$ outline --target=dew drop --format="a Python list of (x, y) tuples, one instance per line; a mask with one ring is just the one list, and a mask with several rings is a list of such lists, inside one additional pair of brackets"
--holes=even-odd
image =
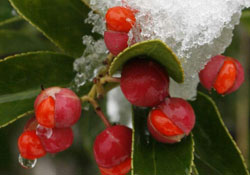
[(34, 168), (37, 162), (37, 159), (31, 160), (23, 158), (19, 153), (19, 155), (18, 160), (22, 167), (29, 169)]
[(36, 135), (42, 137), (46, 137), (48, 139), (52, 136), (53, 132), (52, 128), (48, 128), (43, 126), (39, 124), (38, 123), (36, 131)]
[(90, 103), (89, 105), (88, 103), (84, 105), (83, 110), (88, 111), (89, 111), (90, 107)]

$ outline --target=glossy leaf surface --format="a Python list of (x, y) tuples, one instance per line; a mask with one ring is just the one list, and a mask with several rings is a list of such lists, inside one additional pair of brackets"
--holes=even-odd
[(112, 63), (109, 71), (112, 76), (116, 71), (121, 70), (124, 64), (129, 60), (138, 57), (149, 58), (154, 60), (160, 63), (166, 70), (171, 78), (173, 78), (176, 82), (181, 83), (184, 81), (184, 73), (180, 62), (176, 56), (172, 51), (166, 44), (159, 40), (148, 40), (150, 41), (145, 41), (138, 43), (137, 43), (126, 49), (117, 56)]
[(191, 103), (194, 109), (196, 116), (196, 124), (193, 130), (193, 134), (195, 143), (195, 164), (199, 174), (204, 175), (246, 175), (250, 173), (246, 170), (246, 166), (239, 150), (224, 124), (222, 120), (219, 112), (215, 104), (212, 99), (204, 94), (199, 93), (196, 100)]
[(91, 26), (84, 23), (84, 20), (87, 16), (89, 9), (86, 5), (79, 0), (35, 0), (9, 0), (18, 13), (28, 21), (32, 24), (61, 49), (70, 54), (76, 57), (81, 55), (85, 46), (82, 43), (82, 36), (87, 34), (91, 34)]
[[(49, 52), (34, 52), (32, 53), (22, 54), (9, 57), (1, 61), (0, 62), (0, 128), (5, 126), (19, 118), (25, 116), (27, 111), (32, 111), (35, 98), (41, 90), (41, 84), (45, 87), (56, 86), (69, 86), (69, 85), (74, 77), (73, 66), (74, 58), (60, 54)], [(32, 114), (32, 112), (28, 112), (27, 114)]]
[(149, 110), (141, 108), (134, 107), (133, 110), (134, 129), (133, 138), (133, 147), (132, 160), (133, 158), (132, 167), (133, 167), (132, 172), (133, 175), (190, 175), (192, 170), (193, 155), (194, 147), (193, 140), (191, 135), (183, 139), (180, 143), (172, 144), (166, 144), (160, 143), (154, 140), (149, 134), (147, 127), (147, 117)]

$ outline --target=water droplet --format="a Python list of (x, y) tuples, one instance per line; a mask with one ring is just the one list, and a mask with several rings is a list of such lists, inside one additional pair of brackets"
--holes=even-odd
[(18, 15), (16, 11), (16, 10), (13, 9), (11, 12), (11, 13), (13, 16), (17, 16)]
[(89, 105), (88, 103), (84, 105), (83, 110), (88, 111), (89, 111), (90, 107), (90, 103)]
[(42, 137), (46, 137), (48, 139), (52, 136), (53, 132), (52, 128), (48, 128), (43, 126), (39, 124), (38, 123), (36, 131), (36, 135)]
[(19, 155), (18, 160), (22, 167), (29, 169), (34, 168), (37, 162), (37, 159), (31, 160), (23, 158), (19, 153)]

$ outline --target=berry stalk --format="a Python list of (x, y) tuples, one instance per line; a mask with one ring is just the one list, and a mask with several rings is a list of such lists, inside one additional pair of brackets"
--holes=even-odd
[(102, 120), (106, 127), (111, 127), (111, 125), (107, 118), (102, 111), (99, 105), (95, 99), (89, 96), (83, 96), (82, 98), (81, 96), (81, 101), (82, 103), (87, 101), (94, 107), (95, 111), (100, 118)]

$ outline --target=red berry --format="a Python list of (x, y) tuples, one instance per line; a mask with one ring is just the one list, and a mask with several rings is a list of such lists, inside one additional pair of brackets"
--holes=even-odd
[(126, 161), (131, 158), (132, 131), (131, 129), (125, 126), (119, 125), (115, 125), (117, 126), (113, 126), (106, 129), (97, 136), (94, 143), (94, 156), (98, 166), (102, 168), (109, 169), (114, 168), (120, 165)]
[(18, 141), (18, 145), (19, 151), (21, 155), (23, 158), (32, 160), (38, 158), (43, 157), (46, 153), (45, 149), (43, 147), (41, 142), (39, 138), (36, 134), (35, 131), (24, 131), (20, 137), (19, 137)]
[(194, 126), (195, 122), (195, 115), (193, 110), (190, 104), (186, 101), (180, 98), (167, 98), (167, 99), (150, 112), (148, 118), (148, 123), (147, 121), (149, 131), (154, 138), (160, 142), (167, 143), (172, 143), (179, 142), (185, 135), (189, 135), (189, 134)]
[(242, 65), (236, 60), (232, 58), (223, 56), (224, 55), (218, 55), (214, 57), (207, 63), (207, 64), (204, 69), (200, 71), (199, 75), (201, 83), (206, 89), (210, 90), (213, 88), (220, 94), (228, 94), (238, 89), (243, 82), (244, 80), (244, 71)]
[(152, 107), (158, 105), (162, 101), (169, 95), (169, 79), (168, 75), (164, 69), (158, 64), (150, 60), (142, 59), (134, 59), (128, 62), (123, 68), (121, 76), (121, 82), (120, 84), (122, 92), (129, 102), (136, 106)]
[(128, 39), (128, 34), (126, 33), (110, 31), (105, 31), (104, 36), (104, 40), (107, 48), (112, 54), (116, 56), (117, 55), (126, 48), (128, 47), (128, 43), (127, 45)]
[(36, 111), (36, 116), (38, 123), (44, 126), (49, 128), (53, 128), (55, 125), (55, 101), (50, 95), (49, 97), (45, 99), (37, 106)]
[(236, 75), (237, 71), (235, 63), (231, 60), (225, 60), (223, 65), (220, 70), (215, 81), (214, 86), (214, 87), (219, 94), (223, 94), (227, 92), (228, 90), (232, 88), (236, 79)]
[(102, 175), (124, 175), (128, 173), (130, 171), (131, 167), (131, 158), (128, 158), (127, 160), (120, 164), (114, 167), (110, 168), (105, 168), (99, 167), (100, 170)]
[(119, 32), (123, 32), (128, 33), (135, 23), (136, 20), (134, 15), (133, 11), (128, 8), (123, 7), (119, 6), (115, 6), (117, 7), (110, 8), (107, 12), (105, 17), (106, 19), (107, 29), (110, 30)]
[(64, 128), (69, 127), (76, 123), (80, 117), (81, 113), (81, 103), (79, 97), (72, 91), (66, 88), (55, 87), (51, 87), (51, 88), (46, 89), (41, 92), (36, 99), (34, 104), (35, 112), (38, 123), (46, 127), (51, 128), (57, 127), (58, 128)]
[(27, 122), (24, 128), (24, 131), (32, 131), (36, 130), (38, 123), (36, 119), (36, 117), (31, 117)]
[(51, 137), (47, 138), (46, 136), (39, 136), (42, 143), (46, 152), (53, 153), (55, 153), (60, 152), (65, 150), (71, 146), (73, 142), (73, 133), (71, 128), (53, 128)]

